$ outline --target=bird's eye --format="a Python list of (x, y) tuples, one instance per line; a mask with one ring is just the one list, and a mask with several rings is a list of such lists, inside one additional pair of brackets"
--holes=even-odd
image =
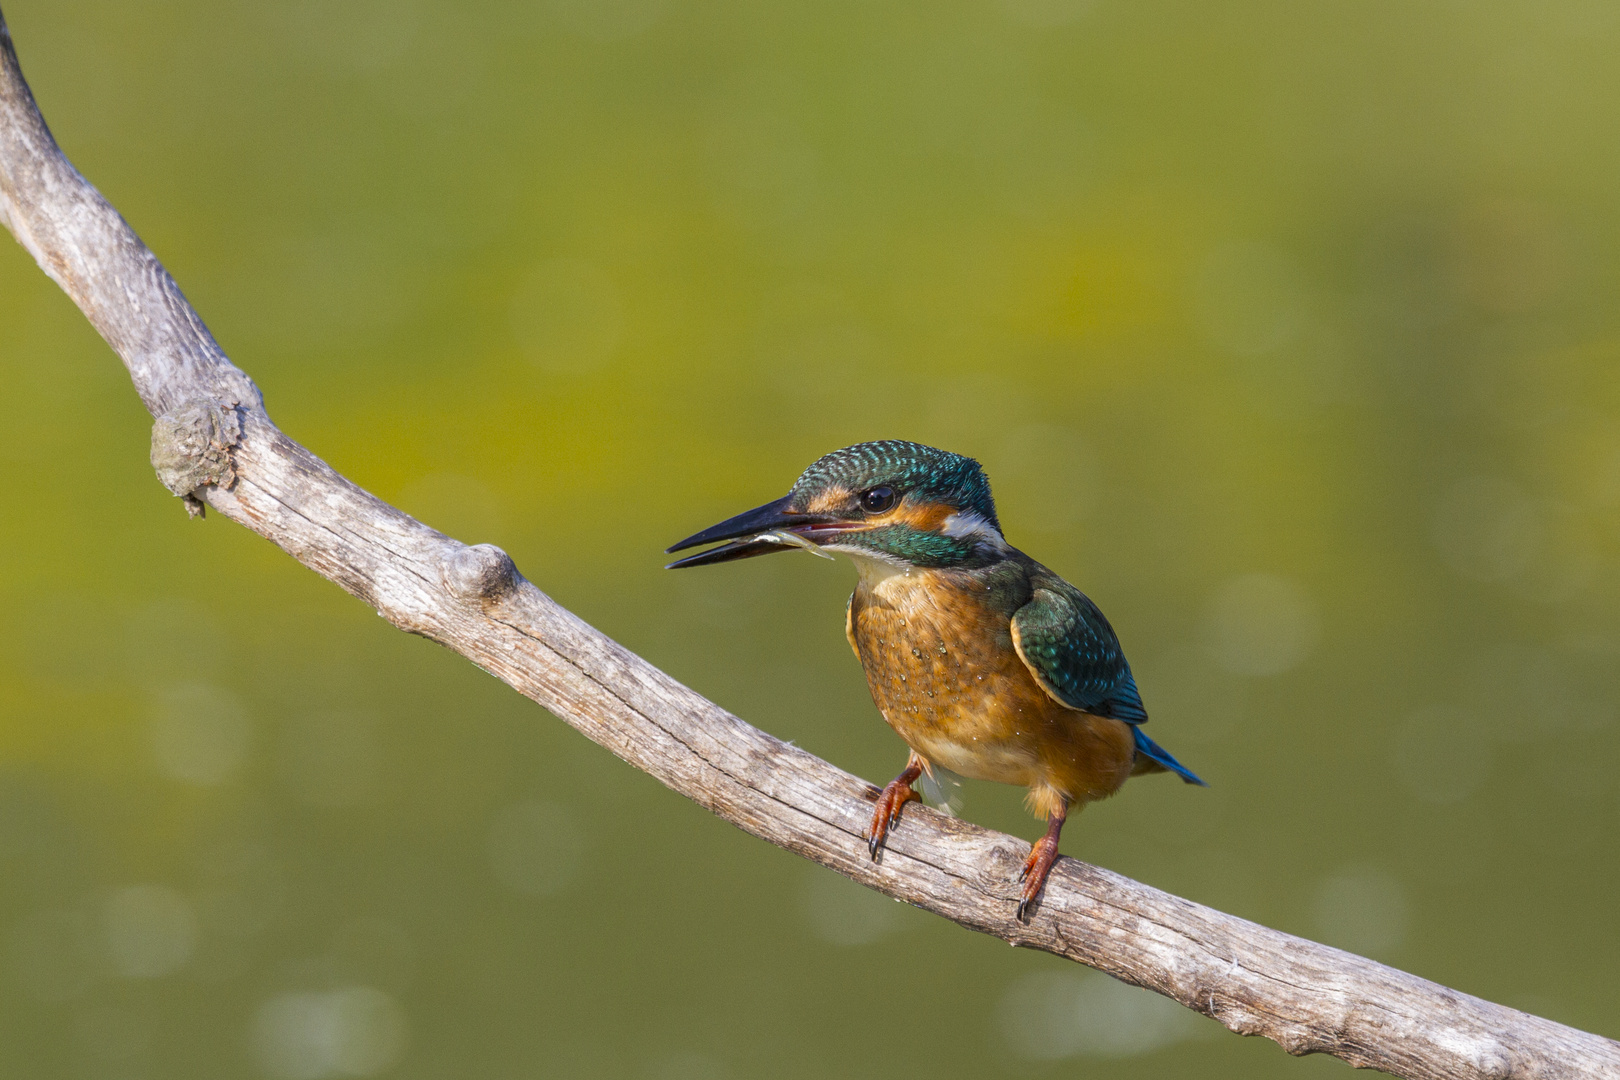
[(882, 485), (863, 492), (860, 497), (861, 506), (866, 512), (875, 514), (884, 512), (892, 508), (896, 501), (896, 493), (893, 488), (887, 485)]

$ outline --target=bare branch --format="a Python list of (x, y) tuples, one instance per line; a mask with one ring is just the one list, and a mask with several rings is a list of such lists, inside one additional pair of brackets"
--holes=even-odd
[(274, 426), (251, 379), (229, 362), (163, 267), (116, 212), (61, 154), (35, 106), (0, 16), (0, 220), (74, 300), (126, 364), (139, 394), (155, 417), (153, 461), (168, 488), (251, 529), (375, 608), (395, 625), (453, 648), (630, 763), (751, 834), (825, 865), (871, 888), (1012, 943), (1056, 953), (1172, 998), (1241, 1034), (1266, 1036), (1294, 1054), (1323, 1053), (1414, 1080), (1620, 1077), (1620, 1043), (1490, 1003), (1350, 954), (1247, 922), (1072, 859), (1061, 859), (1029, 924), (1015, 921), (1016, 876), (1029, 844), (914, 806), (878, 864), (867, 859), (863, 835), (877, 791), (868, 783), (746, 724), (585, 624), (526, 581), (500, 549), (452, 540), (359, 489)]

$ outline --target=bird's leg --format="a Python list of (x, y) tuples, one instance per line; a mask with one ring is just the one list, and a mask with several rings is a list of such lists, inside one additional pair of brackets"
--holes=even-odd
[(1023, 883), (1022, 897), (1017, 910), (1017, 919), (1024, 920), (1045, 884), (1048, 875), (1058, 856), (1059, 837), (1066, 818), (1068, 806), (1067, 800), (1062, 800), (1050, 816), (1047, 831), (1043, 837), (1036, 841), (1020, 875), (1020, 879)]
[(868, 841), (870, 856), (875, 860), (883, 846), (887, 832), (898, 820), (901, 808), (908, 802), (920, 798), (911, 785), (923, 774), (924, 761), (914, 752), (909, 756), (906, 768), (884, 787), (877, 800), (872, 820)]

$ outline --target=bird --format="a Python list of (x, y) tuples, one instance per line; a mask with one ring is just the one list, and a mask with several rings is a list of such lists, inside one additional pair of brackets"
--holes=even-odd
[(668, 554), (708, 544), (717, 545), (669, 564), (670, 569), (698, 567), (800, 548), (848, 556), (858, 568), (858, 582), (846, 608), (845, 633), (862, 667), (878, 711), (910, 749), (906, 766), (878, 795), (867, 838), (870, 857), (876, 860), (920, 779), (938, 771), (1025, 787), (1027, 807), (1048, 826), (1024, 862), (1016, 919), (1028, 920), (1057, 858), (1060, 833), (1069, 814), (1116, 793), (1133, 774), (1169, 772), (1197, 786), (1208, 785), (1143, 732), (1147, 712), (1119, 639), (1100, 609), (1076, 587), (1005, 540), (985, 471), (975, 459), (911, 441), (884, 440), (859, 443), (825, 454), (802, 473), (785, 496), (711, 526), (669, 547)]

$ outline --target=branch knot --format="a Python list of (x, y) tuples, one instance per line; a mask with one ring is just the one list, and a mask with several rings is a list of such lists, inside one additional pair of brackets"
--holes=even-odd
[(466, 600), (495, 600), (512, 591), (523, 580), (512, 559), (499, 547), (488, 543), (469, 546), (461, 545), (444, 559), (441, 565), (441, 578), (447, 589), (456, 597)]
[(222, 403), (211, 399), (195, 399), (176, 411), (160, 416), (154, 420), (150, 461), (164, 486), (183, 500), (191, 517), (203, 516), (206, 508), (195, 492), (210, 485), (230, 489), (237, 478), (231, 451), (241, 442), (243, 431), (241, 410), (237, 402)]

